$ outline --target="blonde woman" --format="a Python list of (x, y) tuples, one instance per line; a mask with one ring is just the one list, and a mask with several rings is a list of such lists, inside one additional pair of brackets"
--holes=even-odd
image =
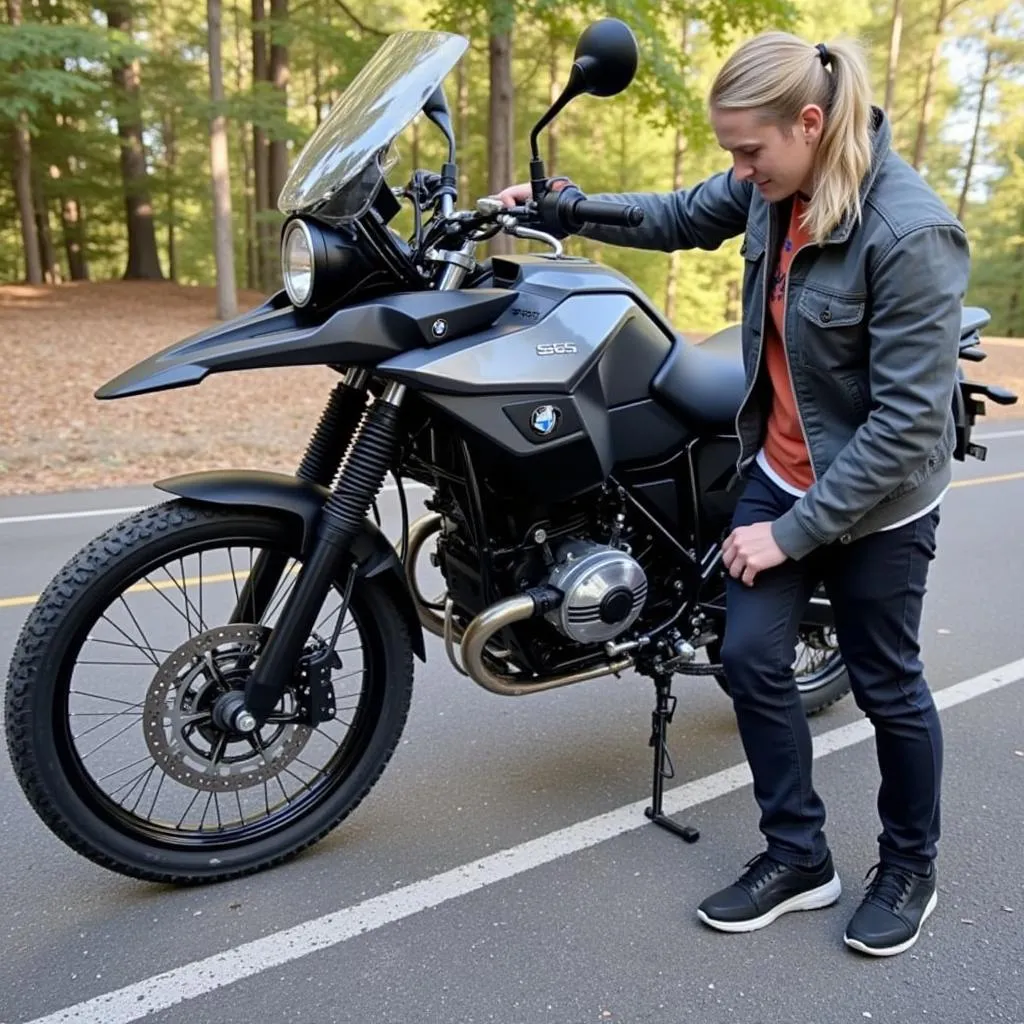
[[(735, 883), (702, 901), (698, 918), (722, 932), (747, 932), (766, 926), (787, 912), (834, 905), (842, 892), (824, 832), (825, 808), (812, 783), (812, 744), (792, 673), (797, 624), (815, 585), (824, 580), (856, 701), (874, 724), (880, 777), (878, 857), (864, 899), (845, 929), (846, 945), (873, 955), (894, 955), (912, 946), (936, 904), (936, 846), (939, 834), (942, 728), (920, 662), (918, 632), (941, 501), (950, 480), (954, 434), (951, 414), (962, 300), (968, 280), (969, 256), (964, 230), (916, 171), (891, 150), (891, 129), (883, 112), (872, 105), (864, 57), (849, 41), (817, 45), (774, 31), (745, 42), (725, 63), (710, 89), (709, 114), (718, 142), (732, 157), (732, 168), (679, 193), (594, 196), (641, 205), (647, 216), (637, 230), (581, 225), (581, 234), (603, 242), (648, 249), (713, 249), (743, 233), (743, 353), (749, 390), (737, 418), (744, 487), (723, 553), (730, 574), (722, 658), (754, 784), (766, 849), (752, 859)], [(514, 186), (501, 194), (507, 204), (528, 198), (529, 186)]]

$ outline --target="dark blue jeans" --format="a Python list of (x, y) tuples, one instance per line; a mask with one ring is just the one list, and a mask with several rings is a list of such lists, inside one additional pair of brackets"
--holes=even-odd
[[(825, 545), (800, 562), (789, 561), (758, 575), (752, 588), (728, 578), (727, 619), (722, 655), (744, 748), (753, 774), (755, 797), (761, 810), (760, 826), (772, 856), (795, 867), (816, 865), (826, 854), (825, 808), (812, 783), (812, 741), (792, 672), (798, 625), (815, 586), (822, 580), (833, 608), (838, 642), (849, 673), (855, 700), (874, 725), (881, 782), (878, 796), (880, 860), (924, 872), (935, 857), (940, 828), (940, 790), (943, 746), (939, 718), (923, 674), (918, 637), (928, 568), (934, 553), (938, 510), (901, 527), (868, 535), (851, 543)], [(755, 464), (734, 514), (733, 526), (775, 520), (797, 500), (775, 485)]]

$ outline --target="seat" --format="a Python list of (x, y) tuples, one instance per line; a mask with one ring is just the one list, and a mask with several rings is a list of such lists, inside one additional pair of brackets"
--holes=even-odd
[(735, 427), (735, 420), (746, 391), (745, 374), (736, 331), (735, 352), (730, 347), (733, 338), (720, 338), (716, 335), (718, 351), (707, 350), (708, 341), (698, 346), (678, 336), (672, 349), (653, 379), (651, 386), (653, 394), (691, 429), (733, 434)]
[(988, 324), (991, 318), (988, 311), (980, 307), (963, 307), (961, 317), (961, 326), (960, 337), (962, 341), (972, 337)]

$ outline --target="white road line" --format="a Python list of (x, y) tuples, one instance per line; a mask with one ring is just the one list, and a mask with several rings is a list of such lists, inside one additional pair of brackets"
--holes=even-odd
[[(126, 1024), (333, 946), (647, 825), (642, 811), (649, 801), (636, 802), (332, 913), (165, 972), (28, 1022), (32, 1024)], [(675, 814), (745, 787), (752, 780), (745, 762), (666, 791), (663, 804), (668, 814)], [(936, 692), (935, 701), (940, 711), (1024, 679), (1024, 658)], [(857, 744), (873, 735), (872, 725), (865, 719), (823, 733), (813, 740), (816, 759)]]
[(67, 512), (5, 517), (0, 519), (0, 525), (10, 525), (22, 523), (85, 518), (93, 517), (129, 515), (138, 511), (147, 506), (131, 506), (127, 507), (77, 511)]
[[(24, 523), (97, 517), (111, 517), (127, 515), (140, 511), (148, 506), (129, 506), (131, 507), (111, 508), (5, 517), (0, 518), (0, 526)], [(417, 482), (408, 481), (405, 484), (405, 490), (422, 489), (426, 486)], [(398, 488), (393, 484), (387, 484), (382, 488), (382, 492), (395, 492)], [(155, 497), (154, 503), (165, 499)], [(168, 500), (173, 496), (167, 494)]]
[(972, 433), (972, 440), (978, 440), (982, 441), (1016, 437), (1024, 437), (1024, 429), (1010, 430), (982, 433)]

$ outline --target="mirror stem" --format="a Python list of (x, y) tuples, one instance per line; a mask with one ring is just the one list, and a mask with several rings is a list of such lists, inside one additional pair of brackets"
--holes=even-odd
[(585, 84), (581, 68), (574, 61), (568, 82), (561, 94), (552, 106), (535, 125), (530, 135), (531, 153), (532, 157), (530, 167), (534, 200), (539, 200), (543, 194), (543, 184), (546, 177), (544, 162), (539, 156), (538, 143), (539, 134), (564, 108), (568, 103), (582, 92)]

